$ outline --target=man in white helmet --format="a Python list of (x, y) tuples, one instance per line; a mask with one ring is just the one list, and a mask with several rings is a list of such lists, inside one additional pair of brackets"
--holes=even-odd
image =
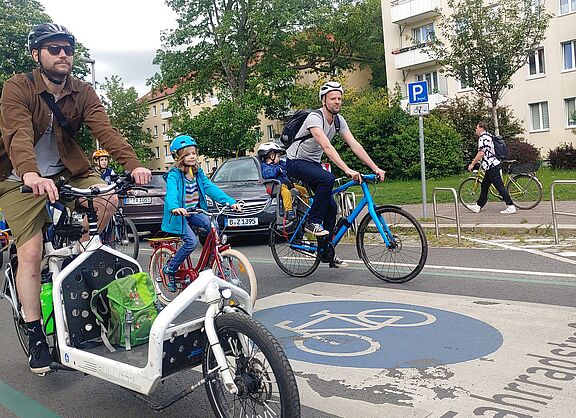
[[(307, 182), (316, 194), (305, 229), (319, 237), (325, 237), (332, 238), (337, 214), (337, 206), (331, 195), (335, 180), (335, 176), (321, 167), (321, 159), (324, 153), (349, 177), (361, 182), (361, 174), (347, 166), (331, 143), (333, 138), (338, 131), (355, 155), (369, 167), (383, 182), (386, 172), (377, 166), (351, 132), (344, 118), (339, 114), (342, 103), (343, 88), (340, 83), (331, 81), (322, 85), (319, 92), (319, 96), (322, 106), (318, 111), (310, 112), (295, 138), (305, 137), (309, 132), (313, 138), (299, 140), (295, 140), (287, 150), (287, 172), (289, 176)], [(335, 256), (330, 265), (334, 267), (343, 267), (347, 264)]]

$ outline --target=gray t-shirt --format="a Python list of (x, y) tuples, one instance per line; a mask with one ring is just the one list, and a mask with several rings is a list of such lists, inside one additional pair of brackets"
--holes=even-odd
[[(287, 150), (287, 159), (301, 159), (319, 163), (323, 154), (323, 150), (319, 143), (313, 137), (303, 141), (295, 141)], [(317, 127), (322, 129), (331, 142), (336, 133), (336, 128), (333, 120), (333, 124), (328, 124), (323, 113), (320, 115), (316, 112), (311, 112), (307, 117), (301, 127), (296, 136), (297, 138), (309, 134), (309, 128)], [(347, 123), (342, 115), (338, 115), (340, 126), (340, 133), (349, 130)]]

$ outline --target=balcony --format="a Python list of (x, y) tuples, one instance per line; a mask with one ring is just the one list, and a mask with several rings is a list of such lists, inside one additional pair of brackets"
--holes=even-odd
[(172, 118), (172, 112), (170, 111), (162, 111), (161, 114), (161, 119), (166, 120), (167, 120)]
[(391, 19), (392, 23), (403, 24), (416, 20), (430, 19), (440, 14), (438, 10), (441, 7), (440, 0), (393, 0), (391, 3)]
[(395, 69), (399, 70), (404, 69), (410, 67), (415, 67), (415, 68), (429, 64), (436, 61), (426, 53), (422, 47), (424, 45), (422, 44), (412, 46), (393, 50), (392, 53), (394, 57), (394, 61)]
[(167, 134), (165, 132), (162, 136), (163, 141), (166, 142), (171, 142), (172, 138)]

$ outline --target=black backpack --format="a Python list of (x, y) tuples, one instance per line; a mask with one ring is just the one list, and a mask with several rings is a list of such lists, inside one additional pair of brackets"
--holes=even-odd
[(498, 160), (502, 161), (502, 160), (507, 158), (508, 155), (507, 146), (505, 142), (501, 136), (491, 135), (493, 142), (495, 154), (495, 156)]
[[(304, 141), (312, 137), (311, 132), (301, 137), (295, 138), (301, 128), (305, 120), (311, 112), (316, 112), (324, 119), (320, 110), (316, 109), (316, 110), (305, 109), (296, 111), (286, 124), (283, 129), (280, 139), (286, 149), (295, 141)], [(334, 123), (336, 129), (336, 133), (338, 133), (340, 129), (340, 123), (338, 115), (335, 115)]]

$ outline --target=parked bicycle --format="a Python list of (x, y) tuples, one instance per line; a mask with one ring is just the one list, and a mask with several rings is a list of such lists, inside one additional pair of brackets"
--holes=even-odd
[[(310, 209), (298, 196), (295, 205), (297, 218), (292, 224), (279, 219), (270, 224), (269, 235), (269, 243), (275, 261), (282, 270), (291, 276), (304, 277), (313, 273), (321, 262), (329, 262), (333, 259), (337, 245), (365, 208), (369, 211), (362, 219), (357, 229), (356, 244), (358, 254), (370, 271), (382, 280), (394, 283), (406, 282), (417, 276), (423, 268), (427, 259), (428, 247), (427, 241), (423, 228), (413, 216), (399, 207), (390, 205), (376, 206), (368, 185), (377, 181), (377, 176), (373, 174), (362, 175), (361, 189), (364, 196), (350, 214), (342, 217), (338, 220), (335, 233), (331, 242), (325, 238), (315, 236), (304, 229)], [(333, 197), (360, 183), (352, 180), (332, 190)]]
[[(280, 344), (260, 323), (251, 318), (252, 304), (247, 292), (231, 283), (217, 277), (210, 271), (203, 271), (195, 281), (158, 314), (152, 326), (148, 343), (133, 347), (130, 351), (120, 350), (112, 352), (103, 347), (99, 339), (101, 330), (90, 307), (90, 295), (121, 276), (142, 271), (137, 261), (103, 244), (99, 237), (93, 199), (121, 188), (129, 179), (123, 178), (102, 189), (79, 189), (65, 185), (59, 187), (59, 194), (63, 199), (87, 198), (90, 240), (84, 244), (79, 241), (84, 232), (82, 224), (72, 222), (54, 231), (56, 235), (64, 234), (71, 240), (71, 244), (55, 250), (49, 237), (44, 235), (44, 255), (41, 265), (43, 279), (52, 283), (52, 313), (46, 316), (43, 309), (43, 324), (54, 360), (51, 370), (77, 371), (100, 378), (135, 392), (157, 411), (161, 410), (190, 394), (197, 387), (204, 385), (214, 412), (218, 417), (272, 416), (291, 418), (301, 416), (298, 390), (293, 372)], [(28, 336), (15, 279), (18, 266), (15, 244), (11, 244), (0, 296), (11, 304), (17, 334), (24, 351), (28, 356)], [(160, 405), (152, 403), (147, 397), (166, 379), (202, 364), (202, 379)], [(207, 310), (203, 317), (192, 319), (180, 315), (195, 301), (206, 302)]]
[(167, 279), (162, 273), (163, 267), (167, 265), (176, 253), (181, 242), (180, 237), (154, 238), (148, 240), (153, 250), (149, 265), (149, 271), (154, 283), (159, 300), (163, 305), (167, 305), (191, 283), (196, 279), (201, 271), (205, 269), (211, 269), (215, 275), (245, 290), (250, 295), (253, 305), (257, 297), (257, 283), (254, 271), (248, 259), (240, 252), (231, 248), (226, 242), (225, 236), (218, 233), (217, 218), (228, 206), (223, 206), (219, 212), (213, 214), (200, 208), (189, 208), (188, 213), (202, 213), (210, 217), (211, 228), (206, 238), (200, 255), (195, 267), (189, 255), (176, 272), (176, 290), (172, 292), (168, 286)]
[(139, 252), (139, 235), (136, 227), (133, 221), (123, 215), (122, 208), (118, 207), (112, 216), (109, 222), (101, 233), (100, 236), (103, 243), (135, 259), (137, 259)]
[[(542, 201), (542, 185), (535, 173), (539, 167), (539, 163), (530, 163), (519, 165), (513, 165), (517, 160), (507, 160), (502, 163), (503, 167), (503, 179), (505, 187), (513, 201), (514, 205), (519, 209), (526, 210), (536, 207)], [(465, 207), (476, 204), (481, 190), (481, 184), (485, 174), (484, 169), (474, 170), (475, 177), (469, 177), (462, 182), (459, 187), (459, 200)], [(501, 200), (502, 199), (494, 185), (490, 185), (489, 191), (493, 196)]]

